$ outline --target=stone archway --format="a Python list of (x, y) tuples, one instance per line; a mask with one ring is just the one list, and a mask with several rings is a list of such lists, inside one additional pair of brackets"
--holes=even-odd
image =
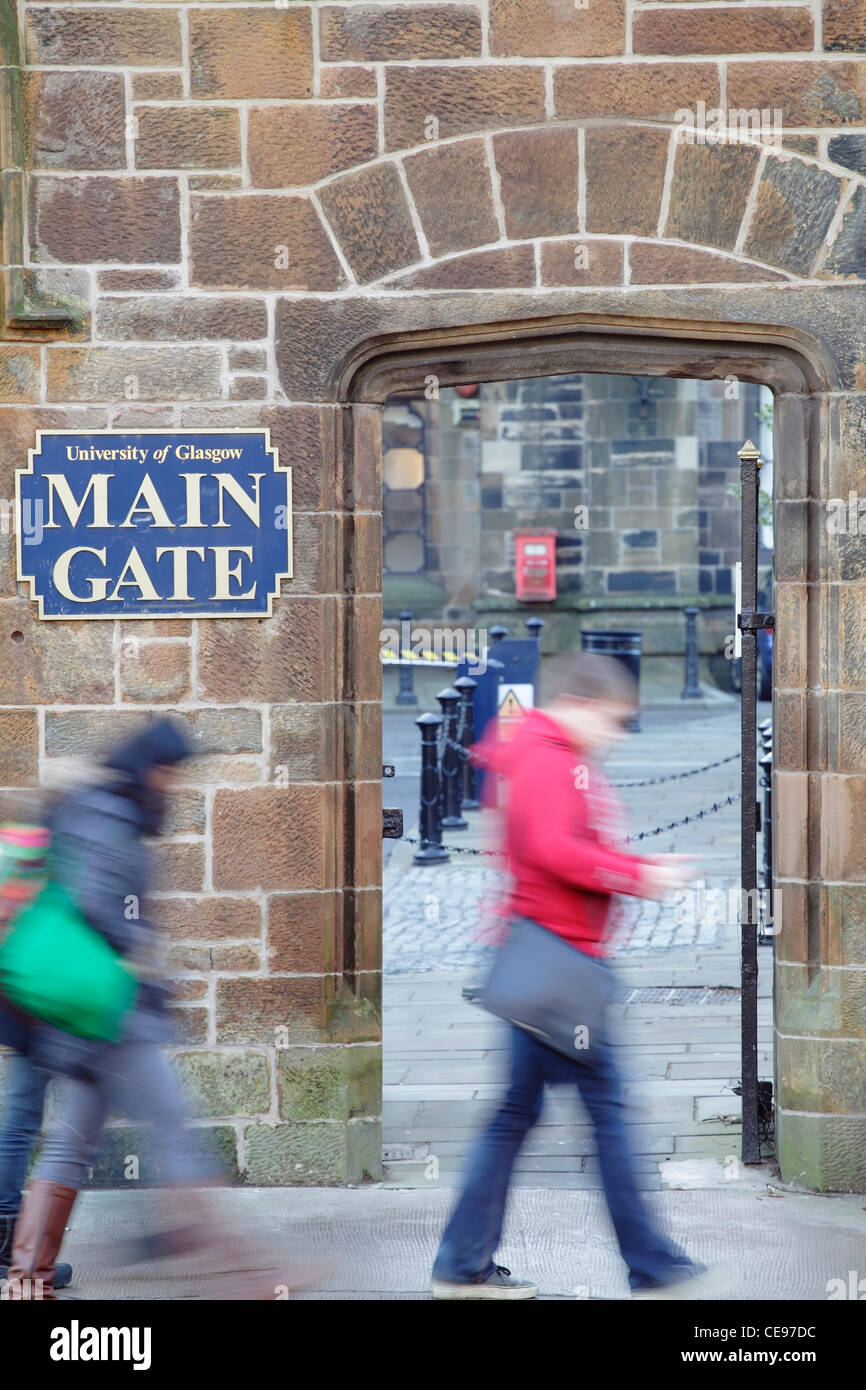
[[(862, 456), (860, 384), (865, 343), (846, 340), (841, 321), (860, 312), (861, 292), (844, 290), (830, 315), (812, 292), (787, 294), (781, 323), (778, 298), (750, 288), (732, 299), (722, 291), (641, 291), (627, 297), (612, 291), (488, 297), (461, 293), (388, 296), (373, 300), (283, 302), (278, 308), (278, 347), (287, 391), (299, 399), (344, 401), (344, 461), (355, 498), (355, 572), (378, 574), (378, 428), (380, 403), (395, 390), (417, 388), (432, 371), (443, 384), (570, 371), (601, 370), (704, 377), (738, 376), (770, 385), (776, 394), (777, 662), (774, 707), (777, 730), (777, 889), (783, 897), (783, 923), (776, 952), (778, 1151), (784, 1178), (835, 1191), (866, 1187), (861, 1155), (866, 1109), (857, 1057), (866, 1029), (863, 979), (866, 960), (844, 915), (864, 920), (863, 856), (853, 832), (866, 789), (861, 752), (840, 716), (844, 707), (861, 708), (864, 696), (845, 692), (863, 682), (862, 659), (831, 632), (834, 621), (850, 625), (861, 593), (852, 584), (836, 609), (832, 592), (846, 567), (818, 524), (823, 498), (846, 489)], [(366, 688), (371, 689), (380, 604), (370, 595), (356, 599), (353, 651)], [(356, 830), (356, 884), (378, 884), (378, 850)], [(842, 831), (831, 839), (820, 823), (829, 806)], [(363, 824), (365, 788), (356, 789), (355, 825)]]

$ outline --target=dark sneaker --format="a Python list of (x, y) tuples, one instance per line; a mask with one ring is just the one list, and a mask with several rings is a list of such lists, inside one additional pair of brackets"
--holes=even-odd
[[(4, 1215), (0, 1217), (0, 1281), (6, 1280), (8, 1272), (8, 1267), (12, 1252), (14, 1229), (16, 1220), (15, 1216)], [(56, 1290), (67, 1287), (70, 1283), (72, 1278), (72, 1267), (67, 1264), (57, 1264), (53, 1286)]]
[(726, 1270), (721, 1266), (708, 1267), (697, 1263), (689, 1263), (675, 1266), (671, 1273), (670, 1278), (657, 1285), (632, 1290), (631, 1297), (637, 1300), (683, 1300), (712, 1298), (726, 1281)]
[(530, 1299), (538, 1296), (540, 1286), (529, 1281), (512, 1278), (510, 1270), (501, 1266), (494, 1266), (490, 1274), (485, 1278), (470, 1282), (454, 1282), (441, 1279), (434, 1276), (431, 1282), (431, 1292), (434, 1299), (453, 1300), (477, 1300), (494, 1299), (505, 1300)]

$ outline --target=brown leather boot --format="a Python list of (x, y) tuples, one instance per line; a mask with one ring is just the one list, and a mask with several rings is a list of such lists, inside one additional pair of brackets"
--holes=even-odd
[(55, 1261), (61, 1245), (67, 1221), (77, 1196), (77, 1189), (42, 1180), (34, 1180), (27, 1189), (15, 1228), (11, 1260), (5, 1291), (6, 1298), (13, 1301), (48, 1301), (57, 1298), (54, 1289)]

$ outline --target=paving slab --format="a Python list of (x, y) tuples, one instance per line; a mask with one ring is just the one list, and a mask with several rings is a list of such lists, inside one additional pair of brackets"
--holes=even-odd
[[(259, 1232), (278, 1275), (286, 1261), (333, 1256), (337, 1265), (318, 1287), (298, 1296), (299, 1301), (426, 1299), (434, 1255), (454, 1198), (454, 1190), (443, 1186), (402, 1190), (373, 1185), (357, 1189), (230, 1189), (217, 1194), (221, 1214), (232, 1233), (222, 1253), (228, 1268), (238, 1258), (240, 1238)], [(831, 1279), (846, 1279), (849, 1270), (863, 1270), (866, 1221), (863, 1196), (833, 1197), (787, 1191), (776, 1198), (767, 1190), (768, 1170), (754, 1170), (736, 1179), (688, 1188), (689, 1168), (670, 1174), (684, 1186), (647, 1195), (657, 1219), (695, 1259), (727, 1266), (730, 1277), (714, 1298), (790, 1302), (827, 1299)], [(513, 1190), (498, 1258), (519, 1276), (538, 1280), (544, 1299), (626, 1299), (627, 1282), (600, 1191), (588, 1189), (531, 1185), (533, 1174), (523, 1174)], [(75, 1266), (75, 1282), (58, 1300), (208, 1300), (214, 1297), (213, 1259), (200, 1256), (129, 1266), (117, 1264), (118, 1243), (149, 1230), (155, 1214), (150, 1192), (85, 1192), (76, 1208), (64, 1252)]]
[(727, 1092), (723, 1095), (713, 1096), (696, 1096), (694, 1103), (694, 1115), (696, 1120), (709, 1120), (716, 1119), (720, 1116), (733, 1116), (740, 1117), (742, 1113), (742, 1097)]
[(738, 1156), (740, 1151), (739, 1142), (739, 1129), (732, 1128), (731, 1134), (693, 1135), (676, 1134), (675, 1139), (675, 1153), (707, 1157), (714, 1154), (726, 1156), (730, 1154)]

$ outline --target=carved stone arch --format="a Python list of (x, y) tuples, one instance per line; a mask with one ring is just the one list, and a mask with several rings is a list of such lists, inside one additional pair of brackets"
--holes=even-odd
[[(682, 143), (677, 126), (634, 121), (613, 124), (560, 121), (477, 130), (391, 151), (315, 184), (318, 203), (355, 284), (380, 290), (502, 290), (616, 287), (639, 285), (840, 282), (866, 277), (866, 175), (816, 156), (751, 140), (727, 145)], [(582, 275), (571, 246), (583, 241), (593, 262)]]

